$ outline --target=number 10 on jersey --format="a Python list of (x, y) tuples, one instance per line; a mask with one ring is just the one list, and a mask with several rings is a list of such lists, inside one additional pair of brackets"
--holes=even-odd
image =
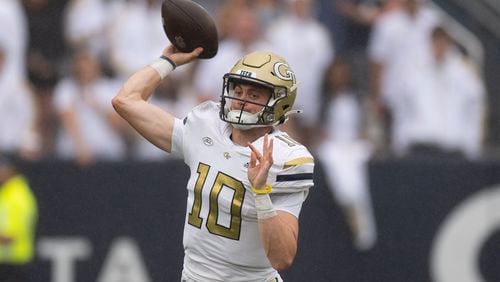
[[(206, 226), (209, 232), (213, 234), (235, 240), (239, 240), (241, 228), (241, 215), (244, 197), (246, 191), (242, 182), (222, 172), (218, 172), (214, 182), (210, 187), (209, 200), (209, 213), (206, 222)], [(199, 175), (196, 181), (194, 191), (194, 198), (192, 207), (188, 217), (188, 223), (200, 229), (204, 219), (200, 215), (202, 204), (202, 193), (210, 168), (209, 164), (199, 163), (197, 170), (198, 175)], [(234, 191), (232, 200), (230, 204), (230, 226), (228, 227), (218, 224), (219, 212), (219, 196), (224, 186)]]

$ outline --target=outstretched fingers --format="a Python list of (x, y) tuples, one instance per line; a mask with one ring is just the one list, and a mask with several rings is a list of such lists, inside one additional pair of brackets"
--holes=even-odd
[(273, 160), (273, 145), (274, 141), (272, 138), (268, 141), (268, 145), (266, 149), (266, 153), (268, 158), (271, 162), (272, 164)]
[(257, 163), (256, 163), (258, 160), (259, 164), (264, 164), (268, 169), (273, 163), (273, 139), (270, 139), (267, 134), (264, 137), (263, 148), (263, 152), (261, 153), (253, 144), (249, 143), (248, 144), (248, 145), (251, 150), (251, 157), (250, 164), (253, 168)]
[(250, 150), (251, 148), (252, 154), (254, 154), (257, 160), (261, 161), (262, 159), (262, 155), (259, 151), (259, 150), (254, 147), (256, 146), (254, 146), (250, 143), (248, 143)]
[(257, 157), (255, 153), (252, 150), (251, 154), (250, 161), (249, 165), (251, 169), (252, 168), (256, 166)]
[(198, 47), (194, 50), (190, 53), (190, 54), (193, 59), (196, 58), (202, 53), (204, 49), (202, 47)]

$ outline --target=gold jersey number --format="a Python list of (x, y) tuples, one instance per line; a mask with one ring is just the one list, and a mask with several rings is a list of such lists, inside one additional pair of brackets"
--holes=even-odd
[[(210, 189), (209, 200), (209, 213), (206, 222), (206, 227), (210, 233), (235, 240), (239, 240), (241, 228), (241, 214), (243, 201), (245, 193), (245, 189), (242, 182), (228, 175), (221, 172), (218, 172), (215, 180)], [(206, 181), (210, 168), (208, 164), (199, 163), (197, 170), (199, 175), (196, 181), (194, 191), (194, 198), (193, 205), (188, 217), (188, 223), (200, 229), (204, 219), (200, 217), (202, 202), (202, 191)], [(219, 195), (223, 187), (226, 187), (233, 190), (234, 192), (232, 200), (230, 204), (230, 226), (228, 227), (218, 224), (219, 210)]]

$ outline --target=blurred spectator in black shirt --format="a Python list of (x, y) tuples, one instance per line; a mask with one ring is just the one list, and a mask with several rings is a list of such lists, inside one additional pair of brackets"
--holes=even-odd
[(66, 49), (63, 37), (62, 14), (68, 0), (23, 0), (28, 20), (29, 39), (27, 59), (27, 65), (29, 79), (33, 85), (35, 93), (37, 97), (37, 104), (40, 117), (39, 121), (41, 137), (43, 141), (42, 148), (42, 155), (51, 155), (53, 148), (53, 142), (55, 134), (55, 118), (52, 106), (52, 96), (54, 88), (59, 78), (59, 74), (63, 66), (66, 53)]

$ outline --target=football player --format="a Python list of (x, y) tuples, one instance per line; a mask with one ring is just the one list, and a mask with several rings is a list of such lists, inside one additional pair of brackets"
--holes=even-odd
[(206, 102), (194, 108), (185, 119), (179, 119), (146, 102), (155, 88), (175, 67), (194, 61), (203, 49), (199, 47), (190, 53), (177, 52), (171, 45), (165, 49), (161, 58), (132, 75), (124, 84), (117, 96), (113, 100), (113, 105), (119, 114), (152, 143), (164, 150), (180, 156), (190, 168), (191, 176), (187, 185), (188, 195), (183, 244), (185, 252), (182, 281), (209, 281), (254, 282), (283, 281), (277, 272), (288, 268), (292, 263), (297, 252), (298, 218), (303, 203), (313, 182), (314, 161), (307, 149), (275, 127), (285, 122), (290, 114), (297, 112), (292, 109), (297, 92), (297, 83), (294, 73), (283, 58), (271, 52), (254, 52), (244, 57), (225, 75), (220, 103)]

